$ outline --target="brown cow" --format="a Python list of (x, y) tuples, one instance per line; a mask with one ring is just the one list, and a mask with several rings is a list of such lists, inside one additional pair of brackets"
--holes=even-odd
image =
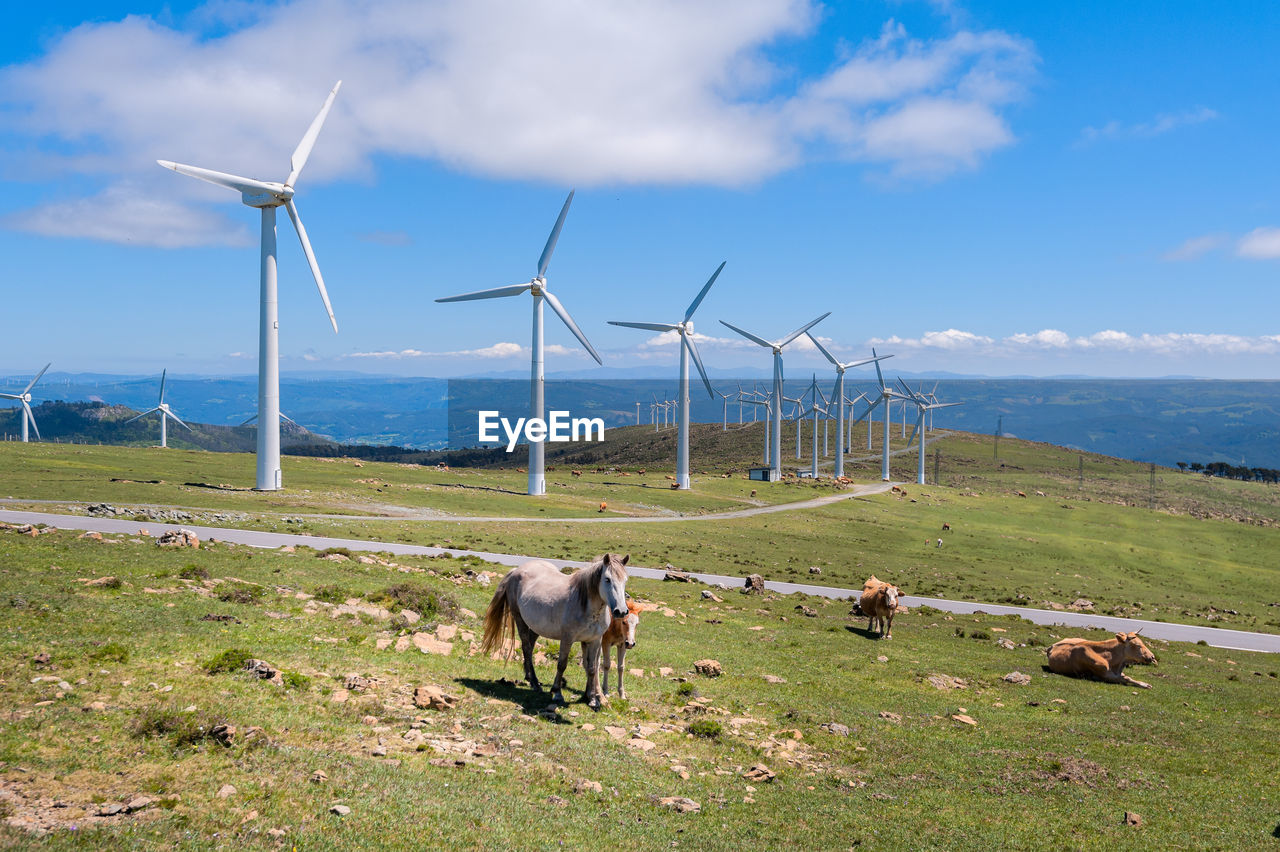
[(612, 647), (617, 646), (618, 670), (618, 694), (621, 699), (626, 699), (623, 676), (626, 651), (635, 646), (636, 640), (635, 636), (641, 609), (634, 601), (627, 600), (628, 614), (625, 618), (614, 618), (602, 638), (601, 644), (604, 694), (608, 694), (608, 675), (611, 665)]
[(873, 575), (866, 581), (859, 603), (862, 615), (869, 617), (868, 632), (879, 622), (880, 638), (892, 639), (891, 630), (892, 621), (898, 607), (898, 597), (900, 593), (897, 587), (878, 579)]
[(1137, 632), (1127, 633), (1116, 633), (1114, 640), (1092, 641), (1081, 638), (1070, 638), (1059, 641), (1048, 649), (1048, 663), (1051, 670), (1056, 673), (1073, 676), (1092, 677), (1108, 682), (1150, 688), (1150, 684), (1133, 679), (1123, 673), (1124, 666), (1132, 664), (1144, 664), (1157, 665), (1157, 660), (1141, 640)]

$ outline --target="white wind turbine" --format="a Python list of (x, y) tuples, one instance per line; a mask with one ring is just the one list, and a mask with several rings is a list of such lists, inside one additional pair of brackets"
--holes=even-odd
[(37, 441), (42, 440), (30, 406), (32, 396), (30, 392), (51, 365), (51, 361), (44, 366), (20, 393), (0, 393), (0, 399), (10, 399), (19, 401), (21, 409), (21, 442), (29, 442), (28, 423), (35, 432)]
[(721, 323), (747, 339), (773, 351), (773, 396), (770, 428), (772, 435), (770, 443), (770, 458), (771, 478), (776, 480), (781, 478), (781, 455), (780, 450), (784, 376), (783, 371), (782, 349), (802, 334), (831, 314), (827, 312), (783, 338), (772, 342), (766, 340), (722, 320)]
[(925, 424), (926, 416), (931, 416), (932, 410), (959, 405), (963, 403), (943, 403), (931, 402), (929, 398), (932, 394), (926, 394), (919, 392), (913, 392), (899, 377), (898, 382), (908, 394), (903, 398), (905, 402), (912, 402), (917, 408), (916, 424), (906, 445), (908, 447), (919, 437), (918, 458), (917, 483), (921, 485), (925, 484)]
[[(526, 283), (496, 288), (436, 299), (436, 303), (481, 300), (513, 296), (529, 292), (533, 298), (531, 384), (531, 420), (545, 421), (544, 384), (543, 304), (547, 303), (598, 364), (602, 364), (602, 359), (560, 302), (547, 287), (546, 273), (574, 195), (571, 190), (538, 260), (537, 275)], [(532, 496), (545, 495), (545, 442), (532, 440), (529, 444), (528, 484), (527, 493)]]
[(723, 269), (726, 262), (722, 262), (686, 310), (683, 321), (676, 323), (658, 323), (619, 321), (608, 321), (612, 325), (659, 332), (677, 332), (680, 340), (679, 382), (678, 389), (678, 416), (677, 465), (676, 480), (678, 489), (685, 490), (690, 488), (688, 446), (690, 414), (689, 409), (689, 358), (692, 357), (710, 398), (714, 398), (714, 392), (693, 340), (694, 327), (692, 317)]
[(871, 359), (845, 363), (838, 361), (814, 335), (808, 334), (810, 339), (824, 356), (836, 367), (837, 376), (833, 398), (836, 402), (837, 412), (837, 449), (835, 458), (834, 477), (839, 478), (844, 476), (844, 455), (846, 451), (844, 421), (844, 408), (846, 401), (844, 382), (846, 369), (886, 359), (893, 356), (875, 356)]
[(157, 406), (125, 421), (126, 424), (140, 419), (156, 412), (160, 412), (160, 444), (161, 448), (167, 448), (167, 420), (171, 418), (189, 431), (193, 430), (178, 417), (164, 401), (167, 369), (162, 372), (162, 378)]
[(265, 182), (164, 160), (157, 161), (160, 165), (185, 175), (239, 191), (244, 205), (261, 209), (261, 286), (260, 311), (257, 458), (256, 490), (279, 490), (282, 486), (280, 459), (279, 369), (279, 325), (278, 320), (276, 208), (284, 206), (294, 226), (333, 328), (337, 333), (337, 322), (313, 250), (294, 201), (295, 183), (307, 161), (340, 86), (337, 82), (291, 156), (289, 174), (283, 183)]
[(858, 419), (868, 418), (868, 449), (871, 449), (871, 425), (870, 416), (877, 406), (884, 406), (882, 469), (882, 481), (889, 481), (890, 446), (889, 442), (890, 438), (891, 422), (890, 402), (896, 395), (893, 390), (885, 385), (879, 363), (882, 358), (878, 356), (873, 346), (873, 362), (876, 370), (877, 382), (879, 386), (879, 393), (874, 401), (870, 402), (868, 407)]

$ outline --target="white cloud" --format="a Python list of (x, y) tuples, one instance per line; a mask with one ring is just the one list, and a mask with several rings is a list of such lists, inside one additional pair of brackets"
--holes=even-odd
[[(448, 359), (501, 359), (521, 357), (530, 357), (530, 348), (513, 342), (499, 342), (490, 346), (475, 349), (434, 352), (412, 349), (406, 349), (395, 351), (377, 351), (351, 353), (343, 357), (379, 360), (395, 360), (437, 358)], [(562, 356), (573, 354), (585, 354), (578, 349), (555, 344), (545, 344), (544, 353), (549, 355)]]
[(1125, 138), (1149, 138), (1161, 135), (1182, 127), (1198, 124), (1213, 120), (1219, 117), (1217, 112), (1204, 106), (1184, 112), (1161, 114), (1148, 121), (1131, 124), (1126, 124), (1114, 120), (1100, 127), (1086, 127), (1082, 132), (1081, 142), (1090, 143), (1104, 139)]
[[(568, 4), (553, 2), (298, 0), (292, 3), (251, 8), (237, 2), (211, 2), (174, 27), (143, 16), (81, 25), (52, 41), (42, 57), (0, 70), (0, 139), (10, 150), (38, 152), (9, 159), (9, 178), (84, 175), (111, 188), (130, 180), (144, 193), (158, 186), (175, 207), (204, 199), (231, 204), (231, 193), (160, 171), (154, 159), (172, 159), (264, 179), (282, 179), (293, 147), (337, 75), (346, 81), (302, 183), (370, 176), (374, 156), (429, 158), (470, 174), (581, 185), (636, 184), (740, 185), (759, 181), (812, 158), (834, 156), (886, 167), (894, 174), (939, 174), (970, 167), (1015, 138), (1000, 110), (1021, 96), (1037, 62), (1030, 42), (998, 31), (961, 31), (930, 41), (913, 39), (897, 24), (816, 73), (789, 66), (785, 58), (820, 26), (821, 14), (814, 0), (732, 0)], [(194, 228), (180, 215), (177, 235), (125, 218), (114, 228), (92, 227), (129, 205), (108, 188), (94, 211), (53, 232), (160, 245), (186, 245), (207, 228), (216, 244), (230, 239), (225, 221)], [(23, 217), (56, 221), (58, 209), (46, 205)]]
[(895, 347), (910, 350), (937, 350), (1012, 357), (1033, 352), (1122, 352), (1174, 356), (1201, 355), (1252, 355), (1280, 353), (1280, 335), (1248, 336), (1211, 333), (1183, 333), (1179, 332), (1130, 334), (1123, 331), (1107, 329), (1089, 335), (1073, 337), (1060, 330), (1046, 329), (1031, 333), (1015, 333), (999, 339), (953, 329), (942, 332), (926, 332), (918, 338), (894, 337), (868, 340), (868, 345)]
[(1272, 227), (1258, 227), (1240, 239), (1236, 247), (1237, 254), (1241, 257), (1253, 259), (1271, 259), (1280, 258), (1280, 228)]
[(1174, 262), (1194, 260), (1225, 245), (1230, 240), (1226, 234), (1208, 234), (1188, 239), (1177, 248), (1162, 254), (1162, 260)]

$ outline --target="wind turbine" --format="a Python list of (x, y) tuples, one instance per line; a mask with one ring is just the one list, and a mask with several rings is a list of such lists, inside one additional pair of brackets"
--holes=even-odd
[(21, 419), (21, 428), (22, 442), (29, 442), (28, 431), (28, 423), (35, 432), (37, 441), (42, 440), (29, 403), (32, 399), (31, 390), (51, 365), (51, 361), (45, 365), (19, 394), (6, 393), (0, 393), (0, 399), (10, 399), (19, 401), (22, 410)]
[(690, 415), (689, 406), (689, 357), (693, 359), (710, 398), (714, 398), (715, 393), (707, 376), (693, 338), (694, 328), (692, 317), (725, 266), (726, 262), (722, 262), (686, 310), (683, 321), (676, 323), (659, 323), (616, 321), (608, 321), (613, 325), (650, 331), (665, 332), (676, 331), (680, 339), (680, 353), (678, 399), (679, 410), (676, 481), (678, 490), (688, 490), (690, 486), (688, 444)]
[(907, 400), (917, 406), (916, 424), (907, 443), (907, 448), (919, 436), (917, 482), (921, 485), (925, 484), (925, 433), (924, 429), (925, 419), (935, 409), (959, 405), (963, 403), (944, 403), (930, 402), (928, 395), (918, 392), (913, 392), (899, 377), (898, 382), (908, 394), (904, 398), (904, 407)]
[(157, 161), (160, 165), (185, 175), (239, 191), (244, 205), (261, 209), (261, 273), (258, 408), (260, 426), (257, 436), (257, 453), (256, 490), (277, 490), (281, 488), (279, 402), (279, 325), (278, 321), (276, 208), (284, 206), (296, 231), (335, 333), (337, 322), (313, 250), (294, 201), (295, 183), (307, 161), (340, 86), (337, 82), (291, 156), (289, 174), (283, 183), (265, 182), (164, 160)]
[[(755, 406), (763, 406), (766, 412), (766, 418), (769, 419), (772, 408), (772, 403), (767, 397), (757, 399), (753, 393), (752, 397), (745, 400), (748, 404)], [(763, 447), (763, 464), (769, 464), (771, 459), (770, 448), (770, 434), (771, 430), (766, 423), (766, 427), (763, 431), (764, 438)]]
[(837, 479), (844, 476), (845, 433), (844, 426), (844, 407), (846, 400), (844, 385), (845, 372), (848, 368), (861, 366), (867, 363), (877, 362), (878, 371), (878, 361), (892, 357), (892, 355), (876, 356), (873, 349), (873, 358), (859, 361), (844, 363), (838, 361), (814, 335), (808, 334), (810, 339), (824, 356), (836, 367), (837, 376), (833, 397), (837, 402), (837, 430), (838, 435), (834, 474)]
[(831, 314), (827, 312), (786, 336), (775, 341), (768, 341), (722, 320), (722, 324), (749, 340), (773, 352), (773, 402), (770, 429), (772, 433), (770, 462), (771, 478), (776, 480), (781, 478), (781, 460), (780, 456), (781, 422), (784, 377), (783, 370), (782, 349), (802, 334)]
[[(436, 299), (437, 302), (471, 301), (514, 296), (529, 292), (533, 298), (531, 384), (531, 420), (545, 421), (544, 386), (543, 304), (547, 303), (598, 364), (602, 364), (602, 359), (560, 302), (547, 287), (546, 272), (574, 195), (572, 190), (568, 195), (539, 259), (536, 276), (526, 283), (496, 288)], [(541, 441), (529, 441), (528, 492), (531, 496), (545, 495), (545, 443)]]
[[(880, 392), (874, 401), (870, 402), (868, 408), (858, 419), (868, 418), (871, 413), (880, 405), (884, 405), (884, 420), (882, 464), (882, 481), (889, 481), (890, 477), (889, 473), (891, 416), (890, 403), (895, 394), (893, 390), (885, 385), (879, 363), (882, 359), (873, 348), (873, 360)], [(871, 450), (871, 421), (868, 419), (868, 449)]]
[(164, 400), (167, 370), (162, 372), (162, 378), (157, 406), (130, 419), (125, 421), (126, 424), (140, 419), (156, 412), (160, 413), (160, 432), (161, 440), (159, 445), (163, 448), (167, 448), (167, 420), (171, 418), (188, 430), (193, 430), (175, 414)]

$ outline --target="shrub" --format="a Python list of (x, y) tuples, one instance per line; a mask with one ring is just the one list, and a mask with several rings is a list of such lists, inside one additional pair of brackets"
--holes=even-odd
[(691, 682), (685, 682), (680, 684), (676, 687), (675, 694), (680, 697), (692, 698), (697, 697), (698, 693), (696, 686)]
[(248, 650), (233, 648), (224, 651), (204, 664), (203, 668), (208, 674), (212, 675), (220, 673), (238, 671), (244, 668), (246, 661), (254, 657)]
[(320, 558), (331, 555), (341, 555), (349, 559), (355, 558), (350, 550), (345, 547), (330, 547), (316, 553), (316, 557)]
[(218, 601), (241, 604), (253, 604), (266, 594), (266, 587), (240, 582), (230, 582), (222, 585), (217, 595)]
[(99, 662), (108, 661), (122, 664), (127, 663), (130, 653), (127, 647), (117, 642), (110, 642), (91, 648), (87, 654), (87, 658), (92, 661)]
[(314, 588), (312, 592), (315, 598), (321, 601), (332, 604), (340, 604), (344, 602), (349, 598), (354, 597), (354, 593), (349, 590), (334, 584), (326, 584)]
[(294, 689), (304, 691), (309, 688), (310, 682), (310, 678), (297, 672), (291, 671), (281, 671), (284, 688), (289, 689)]
[(708, 719), (700, 719), (693, 722), (688, 726), (687, 731), (697, 737), (711, 739), (718, 738), (722, 732), (722, 727), (720, 723), (714, 720)]
[(174, 747), (195, 746), (212, 737), (213, 727), (223, 723), (223, 718), (208, 713), (186, 712), (163, 706), (153, 706), (139, 711), (131, 728), (132, 735), (139, 738), (167, 738)]
[(206, 568), (193, 564), (189, 564), (180, 569), (177, 575), (179, 578), (191, 580), (204, 580), (210, 578), (210, 574)]
[(984, 630), (979, 629), (971, 631), (968, 638), (986, 640), (991, 638), (991, 634)]
[(371, 601), (393, 603), (400, 608), (415, 611), (428, 620), (439, 617), (452, 619), (457, 617), (459, 608), (456, 600), (448, 593), (440, 593), (422, 584), (406, 582), (393, 585), (369, 596)]
[(962, 627), (956, 627), (954, 630), (955, 636), (963, 639), (966, 635), (966, 630)]

